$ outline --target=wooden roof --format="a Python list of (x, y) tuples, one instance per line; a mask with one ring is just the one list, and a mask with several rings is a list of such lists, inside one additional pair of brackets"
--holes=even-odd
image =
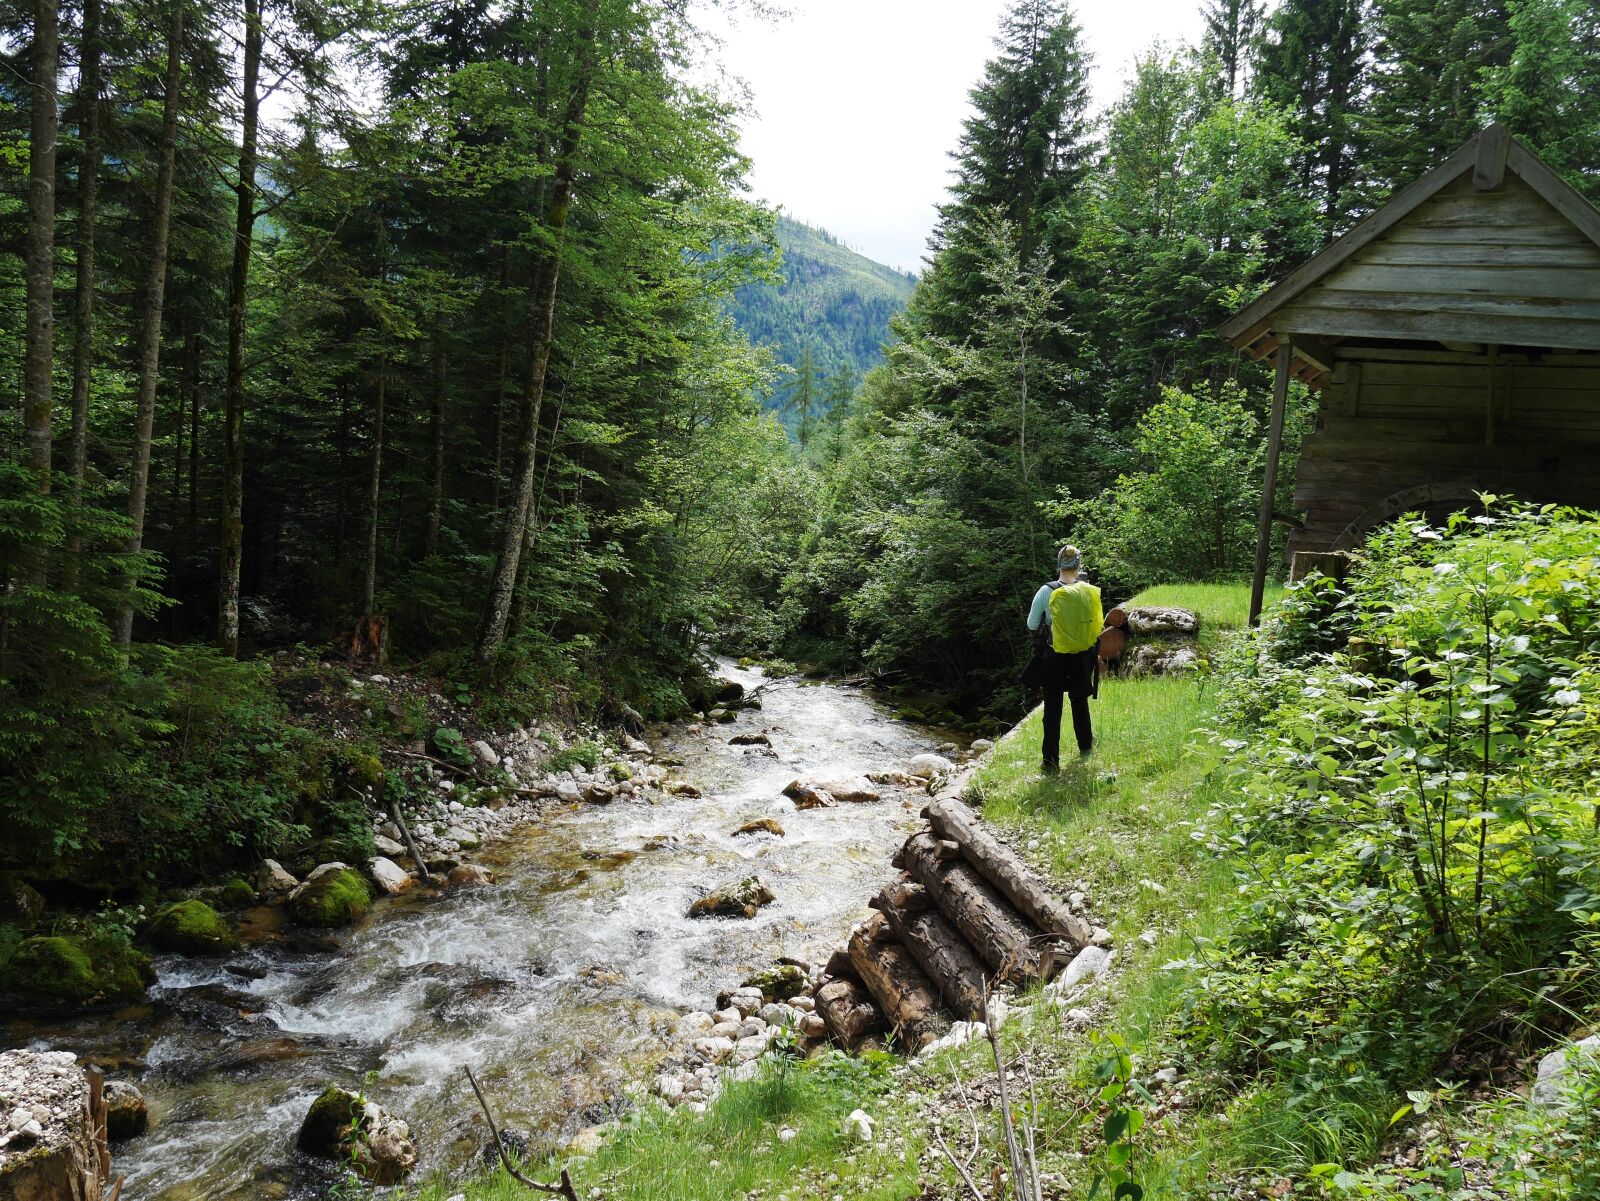
[(1600, 212), (1497, 122), (1482, 131), (1445, 160), (1224, 323), (1219, 331), (1232, 345), (1260, 360), (1275, 353), (1281, 333), (1294, 340), (1294, 376), (1316, 388), (1324, 384), (1341, 341), (1517, 345), (1600, 351)]

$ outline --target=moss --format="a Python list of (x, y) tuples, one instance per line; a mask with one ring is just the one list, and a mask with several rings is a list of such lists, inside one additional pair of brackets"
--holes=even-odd
[(308, 1154), (337, 1160), (343, 1156), (343, 1145), (352, 1127), (356, 1124), (362, 1111), (362, 1098), (358, 1095), (330, 1084), (313, 1102), (299, 1130), (297, 1142), (300, 1149)]
[(386, 781), (386, 772), (380, 759), (375, 755), (353, 751), (348, 754), (341, 767), (342, 781), (371, 798), (381, 797)]
[(219, 901), (225, 908), (243, 908), (254, 904), (257, 898), (256, 890), (242, 878), (236, 877), (222, 886), (219, 895)]
[(352, 868), (344, 867), (308, 882), (290, 903), (291, 913), (297, 923), (304, 926), (328, 928), (350, 925), (360, 919), (370, 909), (371, 899), (369, 887), (363, 875)]
[(808, 982), (807, 974), (803, 968), (792, 964), (778, 964), (753, 974), (743, 982), (742, 987), (756, 987), (760, 989), (764, 998), (770, 1001), (787, 1001), (803, 992)]
[(147, 959), (132, 948), (107, 941), (90, 944), (60, 935), (23, 939), (5, 965), (8, 989), (44, 1001), (87, 1004), (95, 1001), (125, 999), (141, 996), (151, 976)]
[(618, 761), (611, 764), (609, 768), (609, 772), (613, 779), (619, 782), (630, 780), (634, 777), (633, 769), (627, 763)]
[(160, 949), (188, 954), (225, 954), (235, 950), (239, 942), (224, 918), (202, 900), (190, 899), (167, 906), (158, 912), (147, 929), (146, 936), (151, 944)]

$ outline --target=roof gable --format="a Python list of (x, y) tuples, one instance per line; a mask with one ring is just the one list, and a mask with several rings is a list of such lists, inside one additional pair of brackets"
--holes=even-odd
[[(1462, 337), (1497, 317), (1493, 297), (1518, 294), (1519, 280), (1538, 284), (1529, 300), (1535, 307), (1566, 293), (1575, 301), (1600, 300), (1600, 212), (1497, 124), (1479, 133), (1447, 159), (1222, 325), (1223, 337), (1258, 358), (1276, 348), (1275, 328), (1300, 327), (1295, 332), (1400, 338), (1429, 336), (1424, 317), (1442, 305), (1471, 314), (1477, 304), (1480, 319), (1463, 323)], [(1365, 328), (1342, 328), (1334, 317), (1309, 311), (1321, 307), (1357, 309), (1371, 307)], [(1526, 336), (1560, 345), (1564, 328), (1526, 323)], [(1298, 374), (1310, 380), (1328, 365), (1300, 362)], [(1577, 344), (1588, 345), (1600, 336), (1600, 327), (1584, 331)], [(1416, 295), (1409, 305), (1395, 298), (1409, 284)], [(1570, 312), (1574, 327), (1588, 319), (1584, 313)], [(1477, 340), (1511, 341), (1490, 335)], [(1427, 279), (1406, 279), (1407, 271)]]

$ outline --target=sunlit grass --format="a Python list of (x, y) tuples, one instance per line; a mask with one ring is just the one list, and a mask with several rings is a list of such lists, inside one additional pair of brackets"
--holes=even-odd
[[(885, 1096), (890, 1080), (886, 1070), (836, 1056), (804, 1064), (771, 1062), (755, 1080), (729, 1084), (703, 1116), (682, 1108), (671, 1111), (653, 1102), (643, 1104), (620, 1122), (593, 1158), (571, 1161), (569, 1168), (579, 1197), (589, 1197), (596, 1188), (607, 1201), (717, 1201), (757, 1194), (778, 1201), (840, 1194), (865, 1201), (901, 1201), (918, 1195), (917, 1158), (922, 1144), (915, 1131), (902, 1131), (885, 1117), (894, 1100)], [(521, 1201), (531, 1194), (502, 1171), (466, 1184), (438, 1181), (417, 1192), (415, 1201), (440, 1201), (462, 1191), (470, 1201)], [(883, 1137), (878, 1144), (864, 1144), (841, 1133), (842, 1119), (859, 1107), (877, 1119)], [(539, 1179), (554, 1180), (554, 1170), (529, 1173)], [(785, 1128), (795, 1133), (786, 1141), (779, 1137)]]

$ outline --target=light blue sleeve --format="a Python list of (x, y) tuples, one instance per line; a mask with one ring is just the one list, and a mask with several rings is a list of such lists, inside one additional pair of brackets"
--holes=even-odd
[(1030, 631), (1037, 631), (1043, 624), (1048, 622), (1048, 610), (1049, 600), (1052, 590), (1048, 584), (1042, 586), (1035, 594), (1027, 620), (1027, 625)]

